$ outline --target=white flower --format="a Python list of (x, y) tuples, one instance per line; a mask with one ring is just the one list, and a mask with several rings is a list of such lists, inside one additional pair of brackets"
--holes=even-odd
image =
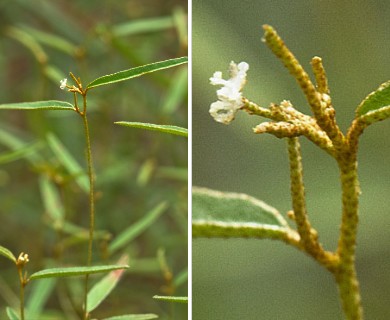
[(246, 73), (250, 66), (246, 62), (242, 62), (237, 65), (232, 61), (229, 68), (230, 79), (226, 80), (222, 79), (222, 72), (218, 71), (214, 73), (213, 77), (209, 78), (212, 85), (222, 85), (223, 87), (216, 92), (219, 100), (211, 104), (209, 112), (215, 121), (227, 124), (234, 120), (236, 112), (243, 106), (241, 91), (246, 81)]
[(67, 84), (67, 78), (66, 78), (62, 80), (60, 80), (60, 89), (63, 90), (66, 88)]

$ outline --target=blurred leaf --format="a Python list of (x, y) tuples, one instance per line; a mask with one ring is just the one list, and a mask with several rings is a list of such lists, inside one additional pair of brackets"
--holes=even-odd
[(70, 110), (74, 111), (75, 110), (72, 104), (68, 103), (69, 102), (50, 100), (52, 101), (44, 101), (28, 102), (14, 103), (4, 104), (0, 104), (0, 111), (1, 109), (22, 110)]
[(159, 167), (158, 166), (156, 175), (159, 177), (163, 178), (167, 178), (182, 181), (188, 181), (188, 170), (187, 168), (173, 167)]
[(21, 28), (38, 42), (59, 50), (72, 56), (76, 53), (77, 47), (69, 41), (59, 36), (42, 31), (36, 29), (26, 25), (22, 25)]
[(89, 274), (102, 273), (109, 272), (115, 270), (126, 269), (130, 267), (126, 265), (107, 265), (105, 266), (101, 266), (79, 267), (69, 267), (57, 268), (45, 269), (32, 274), (30, 277), (30, 280), (55, 277), (62, 277), (79, 276)]
[(157, 315), (153, 314), (135, 314), (131, 315), (124, 315), (111, 317), (102, 319), (103, 320), (142, 320), (157, 319), (158, 317)]
[(141, 187), (142, 187), (146, 186), (150, 179), (155, 169), (156, 165), (155, 161), (152, 159), (147, 159), (142, 165), (137, 176), (137, 184)]
[(294, 231), (288, 227), (287, 223), (277, 210), (270, 206), (259, 200), (244, 194), (220, 192), (204, 188), (193, 188), (192, 193), (192, 208), (193, 212), (192, 225), (193, 237), (243, 237), (283, 239), (288, 236), (292, 236)]
[(41, 194), (45, 209), (45, 212), (50, 216), (53, 221), (55, 229), (62, 228), (63, 223), (65, 214), (64, 208), (61, 201), (60, 196), (53, 182), (45, 175), (41, 175), (39, 179), (39, 183)]
[[(111, 272), (98, 282), (94, 285), (88, 293), (87, 306), (87, 311), (90, 312), (97, 308), (111, 292), (116, 286), (125, 270), (121, 269), (122, 270), (116, 270)], [(117, 263), (120, 264), (124, 264), (128, 263), (128, 256), (126, 255), (121, 257)]]
[[(0, 128), (0, 143), (1, 143), (6, 146), (12, 150), (16, 151), (20, 149), (26, 148), (29, 145), (25, 142), (15, 134), (13, 132), (12, 134)], [(34, 152), (35, 153), (26, 153), (25, 156), (27, 160), (34, 164), (35, 164), (40, 160), (40, 156), (39, 154)]]
[(24, 158), (28, 158), (28, 156), (34, 153), (41, 147), (42, 147), (42, 143), (35, 143), (33, 144), (27, 144), (24, 146), (13, 151), (0, 155), (0, 164), (3, 164), (18, 160)]
[(152, 297), (154, 298), (153, 299), (164, 301), (171, 302), (181, 303), (188, 304), (188, 297), (184, 297), (168, 296), (160, 296), (156, 295)]
[(121, 248), (125, 246), (149, 227), (153, 224), (160, 215), (166, 210), (168, 206), (166, 202), (161, 202), (138, 221), (131, 225), (117, 236), (116, 236), (112, 242), (109, 246), (109, 251), (112, 253)]
[(172, 28), (174, 26), (173, 21), (171, 17), (158, 17), (154, 18), (150, 18), (146, 19), (135, 20), (118, 25), (112, 27), (111, 29), (112, 33), (116, 36), (125, 36), (135, 34), (150, 32), (160, 31), (168, 28)]
[(186, 268), (183, 270), (175, 276), (174, 281), (175, 288), (180, 286), (188, 281), (188, 269)]
[(66, 74), (55, 66), (53, 65), (46, 65), (44, 69), (44, 72), (47, 77), (55, 84), (58, 85), (60, 82), (60, 80), (66, 78)]
[(357, 116), (361, 116), (371, 111), (374, 111), (386, 106), (390, 106), (390, 81), (388, 81), (382, 84), (381, 84), (379, 88), (375, 91), (371, 93), (361, 102), (356, 111)]
[(65, 167), (72, 176), (74, 176), (77, 183), (84, 192), (88, 194), (89, 192), (89, 181), (88, 177), (82, 168), (70, 153), (61, 142), (52, 132), (47, 135), (47, 140), (50, 148), (56, 156), (58, 161)]
[(18, 313), (13, 309), (9, 307), (6, 307), (6, 312), (9, 319), (10, 320), (20, 320)]
[(28, 315), (27, 319), (41, 319), (41, 315), (43, 308), (48, 300), (51, 296), (55, 286), (57, 280), (53, 278), (49, 278), (47, 279), (43, 279), (40, 281), (32, 283), (31, 289), (26, 306), (26, 312)]
[(5, 32), (6, 35), (15, 39), (21, 43), (29, 49), (39, 63), (44, 64), (47, 62), (48, 58), (45, 52), (38, 42), (29, 34), (26, 32), (18, 28), (14, 27), (8, 27)]
[(0, 246), (0, 255), (1, 255), (16, 263), (16, 258), (10, 250), (2, 246)]
[(131, 127), (144, 129), (149, 130), (156, 131), (178, 135), (188, 137), (188, 129), (171, 125), (158, 125), (154, 124), (137, 122), (133, 122), (119, 121), (120, 122), (115, 122), (115, 124)]
[(176, 28), (177, 29), (180, 41), (181, 44), (186, 46), (187, 48), (188, 38), (188, 17), (186, 13), (183, 9), (182, 7), (178, 7), (174, 9), (173, 16), (174, 21)]
[(187, 63), (188, 59), (187, 57), (182, 57), (180, 58), (172, 59), (153, 63), (118, 72), (113, 74), (103, 76), (96, 79), (89, 84), (88, 83), (87, 89), (91, 89), (99, 86), (118, 82), (127, 80), (132, 78), (141, 76), (148, 73), (168, 68), (176, 66)]
[(166, 114), (172, 114), (177, 110), (183, 99), (187, 98), (188, 84), (188, 68), (179, 68), (173, 77), (167, 94), (166, 98), (162, 107), (162, 111)]

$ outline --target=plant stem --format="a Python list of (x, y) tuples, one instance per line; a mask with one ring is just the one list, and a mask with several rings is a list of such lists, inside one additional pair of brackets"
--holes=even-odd
[(341, 155), (338, 159), (341, 177), (342, 191), (342, 204), (343, 208), (342, 217), (341, 229), (337, 252), (340, 258), (340, 264), (334, 274), (338, 286), (340, 297), (345, 315), (348, 320), (359, 320), (363, 319), (363, 312), (361, 304), (361, 299), (358, 280), (357, 279), (355, 264), (356, 242), (356, 238), (358, 222), (358, 200), (360, 191), (358, 182), (357, 169), (356, 153), (347, 151)]
[(303, 176), (303, 170), (301, 153), (299, 139), (295, 137), (288, 139), (288, 147), (290, 170), (291, 192), (292, 203), (297, 230), (300, 236), (300, 240), (305, 252), (312, 256), (313, 258), (330, 271), (333, 272), (338, 261), (337, 256), (331, 252), (325, 251), (318, 241), (317, 231), (312, 227), (307, 214)]
[[(87, 162), (89, 182), (90, 186), (89, 197), (89, 207), (90, 211), (89, 218), (90, 218), (89, 231), (88, 254), (87, 259), (87, 266), (90, 266), (92, 261), (92, 254), (94, 231), (95, 220), (94, 195), (94, 174), (92, 156), (92, 152), (90, 139), (90, 135), (87, 116), (87, 105), (86, 96), (84, 93), (83, 98), (83, 106), (84, 104), (83, 112), (79, 114), (82, 116), (84, 127), (86, 143)], [(89, 277), (88, 273), (85, 278), (85, 294), (84, 309), (85, 307), (84, 319), (88, 319), (87, 304), (88, 287)]]
[(23, 320), (25, 319), (24, 310), (24, 286), (25, 288), (23, 273), (23, 269), (22, 267), (18, 267), (18, 271), (20, 280), (20, 319)]

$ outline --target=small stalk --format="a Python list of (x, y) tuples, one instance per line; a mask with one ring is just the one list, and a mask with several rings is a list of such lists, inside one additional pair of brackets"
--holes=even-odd
[(343, 209), (340, 235), (339, 239), (337, 252), (340, 259), (340, 263), (334, 274), (337, 283), (344, 312), (348, 320), (359, 320), (363, 319), (363, 310), (361, 304), (361, 299), (359, 285), (357, 278), (355, 264), (356, 244), (356, 240), (358, 221), (358, 200), (360, 192), (358, 180), (356, 154), (347, 152), (339, 157), (338, 161), (340, 169), (342, 189), (342, 203)]

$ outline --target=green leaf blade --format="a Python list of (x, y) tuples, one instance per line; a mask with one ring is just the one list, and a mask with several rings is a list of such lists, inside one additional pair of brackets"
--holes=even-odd
[(193, 198), (192, 202), (193, 212), (193, 219), (192, 223), (193, 237), (221, 237), (264, 238), (285, 240), (289, 238), (293, 237), (295, 241), (299, 240), (299, 236), (290, 228), (285, 220), (276, 209), (259, 200), (244, 194), (221, 192), (204, 188), (193, 188)]
[(161, 132), (166, 133), (188, 137), (188, 129), (176, 126), (170, 125), (161, 125), (146, 123), (137, 122), (132, 122), (120, 121), (114, 123), (116, 124), (129, 127), (137, 128)]
[(50, 133), (47, 136), (47, 140), (50, 148), (56, 156), (58, 160), (67, 170), (70, 174), (74, 176), (77, 183), (84, 192), (88, 194), (89, 192), (89, 180), (84, 170), (74, 157), (71, 154), (57, 137), (54, 134)]
[(75, 111), (73, 105), (67, 102), (61, 101), (51, 100), (46, 101), (26, 102), (17, 103), (1, 104), (0, 105), (0, 110), (70, 110)]
[(87, 85), (87, 89), (91, 89), (100, 86), (114, 83), (127, 80), (133, 78), (141, 76), (148, 73), (169, 68), (183, 64), (188, 62), (188, 57), (180, 57), (182, 58), (177, 58), (153, 63), (133, 68), (115, 73), (103, 76), (96, 79)]
[(123, 315), (106, 318), (102, 319), (103, 320), (147, 320), (156, 319), (159, 317), (155, 314), (131, 314), (129, 315)]
[(16, 263), (16, 258), (10, 250), (2, 246), (0, 246), (0, 255), (1, 255)]
[(162, 296), (156, 295), (152, 297), (154, 298), (153, 299), (164, 301), (171, 302), (181, 303), (188, 304), (188, 297), (184, 297), (170, 296)]
[[(123, 269), (112, 271), (102, 279), (94, 285), (88, 293), (87, 306), (87, 311), (90, 312), (96, 309), (104, 300), (111, 292), (115, 287), (119, 281), (125, 270)], [(117, 262), (120, 264), (127, 263), (129, 257), (125, 255)]]
[(388, 106), (390, 105), (390, 81), (388, 81), (382, 84), (381, 84), (379, 88), (375, 91), (369, 94), (360, 104), (356, 110), (356, 115), (358, 116), (362, 116), (371, 111), (375, 111), (383, 107)]
[(107, 265), (105, 266), (101, 266), (79, 267), (71, 267), (57, 268), (45, 269), (32, 274), (30, 277), (30, 280), (41, 279), (43, 278), (60, 277), (81, 276), (89, 274), (102, 273), (109, 272), (115, 270), (126, 269), (130, 267), (126, 265)]
[(109, 252), (112, 253), (120, 248), (124, 247), (145, 230), (156, 221), (159, 216), (166, 210), (168, 206), (166, 202), (161, 202), (138, 221), (131, 225), (117, 236), (112, 242), (109, 246)]

